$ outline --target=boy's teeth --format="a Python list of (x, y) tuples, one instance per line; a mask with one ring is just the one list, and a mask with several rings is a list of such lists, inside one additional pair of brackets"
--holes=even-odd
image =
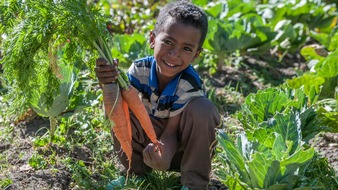
[(169, 66), (174, 67), (176, 65), (172, 64), (171, 64), (167, 62), (164, 62)]

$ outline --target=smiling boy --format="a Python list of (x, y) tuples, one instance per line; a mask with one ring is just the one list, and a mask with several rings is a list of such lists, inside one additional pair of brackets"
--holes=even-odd
[[(154, 30), (150, 32), (150, 46), (154, 51), (154, 55), (137, 60), (131, 65), (128, 71), (128, 76), (131, 83), (140, 93), (144, 104), (152, 121), (153, 127), (159, 139), (163, 144), (158, 147), (150, 142), (135, 116), (131, 112), (131, 119), (133, 134), (132, 146), (133, 150), (132, 162), (130, 171), (137, 176), (144, 176), (153, 169), (162, 171), (173, 170), (181, 172), (182, 189), (206, 189), (210, 178), (212, 150), (215, 144), (215, 127), (220, 124), (220, 117), (216, 108), (212, 102), (206, 98), (203, 83), (191, 64), (200, 54), (207, 32), (208, 24), (206, 15), (201, 9), (194, 5), (185, 1), (177, 1), (166, 5), (160, 12)], [(96, 74), (101, 84), (115, 82), (117, 74), (116, 66), (107, 65), (105, 60), (97, 59)], [(128, 161), (124, 153), (118, 152), (119, 159), (124, 167), (128, 169)], [(114, 136), (114, 146), (116, 151), (120, 150), (120, 145)], [(117, 183), (113, 182), (109, 187), (113, 188)]]

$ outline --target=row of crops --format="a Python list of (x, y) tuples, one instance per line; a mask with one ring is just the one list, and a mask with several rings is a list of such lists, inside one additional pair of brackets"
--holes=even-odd
[[(220, 2), (209, 9), (215, 19), (211, 23), (210, 38), (205, 47), (214, 59), (213, 64), (209, 68), (218, 67), (224, 64), (224, 59), (235, 52), (239, 55), (248, 54), (263, 54), (272, 49), (280, 54), (281, 60), (286, 53), (294, 53), (298, 50), (309, 64), (310, 70), (298, 77), (287, 81), (278, 87), (266, 89), (247, 96), (245, 102), (236, 115), (245, 130), (232, 140), (223, 130), (219, 132), (218, 139), (223, 149), (221, 160), (225, 169), (219, 170), (219, 174), (230, 189), (289, 189), (309, 187), (323, 189), (334, 189), (338, 185), (336, 176), (332, 174), (322, 178), (316, 175), (320, 173), (316, 167), (318, 163), (322, 164), (320, 168), (327, 168), (326, 163), (319, 159), (314, 149), (310, 147), (308, 141), (321, 131), (331, 131), (338, 132), (337, 108), (338, 104), (338, 67), (337, 56), (336, 5), (318, 1), (278, 1), (268, 4), (257, 4), (251, 1), (241, 5), (235, 1), (228, 1), (224, 4)], [(323, 54), (314, 46), (306, 44), (317, 43), (325, 47), (328, 52)]]
[[(202, 56), (196, 61), (195, 66), (197, 70), (207, 70), (211, 76), (225, 65), (231, 65), (235, 61), (246, 55), (277, 55), (281, 65), (287, 54), (300, 53), (306, 61), (308, 68), (307, 72), (299, 72), (297, 77), (286, 80), (278, 86), (258, 91), (247, 96), (243, 105), (232, 117), (240, 122), (244, 130), (229, 134), (226, 129), (219, 129), (217, 138), (219, 142), (218, 153), (215, 160), (217, 175), (229, 189), (293, 189), (297, 188), (334, 189), (338, 187), (337, 175), (309, 143), (310, 139), (320, 132), (338, 132), (338, 25), (337, 4), (328, 0), (216, 0), (212, 1), (202, 0), (191, 1), (203, 8), (209, 17), (209, 29)], [(63, 1), (41, 1), (5, 0), (0, 6), (0, 46), (1, 56), (0, 65), (2, 69), (0, 86), (1, 100), (0, 123), (11, 123), (32, 109), (39, 115), (50, 119), (50, 133), (35, 141), (35, 146), (45, 146), (51, 142), (62, 146), (67, 140), (69, 125), (76, 126), (101, 126), (103, 131), (109, 131), (103, 126), (105, 121), (99, 109), (102, 102), (101, 92), (97, 90), (97, 85), (93, 71), (94, 60), (99, 56), (91, 48), (77, 41), (78, 30), (71, 33), (67, 31), (50, 34), (53, 29), (71, 28), (72, 22), (67, 23), (65, 19), (70, 12), (64, 12), (64, 17), (53, 15), (50, 10)], [(134, 59), (151, 53), (148, 44), (147, 34), (153, 27), (159, 8), (168, 1), (112, 1), (107, 0), (91, 1), (69, 0), (70, 4), (82, 4), (84, 9), (99, 7), (99, 19), (106, 17), (107, 28), (113, 35), (112, 55), (120, 60), (120, 66), (126, 69)], [(83, 119), (71, 121), (76, 115), (84, 115), (89, 113), (95, 114), (90, 116), (82, 116)], [(78, 185), (84, 185), (79, 176), (73, 176)], [(216, 101), (219, 107), (227, 102)], [(36, 169), (42, 169), (40, 164), (31, 162), (37, 164)], [(83, 21), (80, 13), (79, 22)]]

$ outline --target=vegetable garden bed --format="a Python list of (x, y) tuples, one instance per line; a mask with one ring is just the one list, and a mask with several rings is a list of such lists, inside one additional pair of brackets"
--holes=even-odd
[[(105, 138), (104, 145), (99, 145), (93, 142), (89, 143), (81, 143), (54, 145), (48, 148), (43, 147), (37, 147), (37, 140), (44, 137), (49, 125), (49, 120), (32, 112), (23, 120), (9, 128), (1, 125), (1, 135), (2, 143), (0, 149), (2, 170), (7, 172), (1, 175), (0, 178), (3, 185), (8, 179), (11, 189), (80, 189), (84, 187), (92, 187), (104, 186), (105, 177), (99, 170), (92, 173), (88, 173), (85, 168), (95, 168), (101, 162), (94, 158), (97, 153), (101, 154), (103, 160), (113, 161), (114, 160), (111, 148), (112, 143), (108, 136)], [(227, 93), (233, 93), (232, 96), (228, 96), (228, 104), (221, 113), (226, 126), (235, 131), (241, 130), (240, 125), (233, 120), (229, 115), (234, 110), (238, 110), (243, 99), (237, 91), (229, 91), (229, 89), (237, 87), (230, 85), (227, 92), (224, 89), (225, 84), (235, 84), (243, 82), (245, 76), (248, 81), (252, 78), (255, 80), (250, 80), (252, 85), (249, 89), (264, 89), (267, 84), (261, 82), (253, 75), (252, 70), (257, 67), (264, 71), (264, 66), (257, 64), (261, 64), (265, 61), (256, 57), (250, 57), (252, 69), (229, 69), (225, 67), (223, 78), (215, 77), (210, 77), (210, 75), (201, 73), (211, 84), (208, 88), (219, 88), (218, 92), (225, 97)], [(338, 176), (338, 135), (335, 133), (321, 133), (311, 140), (311, 144), (317, 149), (320, 154), (327, 158), (330, 165), (334, 168)], [(281, 68), (275, 67), (273, 73), (277, 73), (282, 77), (290, 78), (296, 73), (292, 72), (286, 73), (283, 71), (288, 68), (292, 70), (305, 64), (296, 60), (291, 61)], [(215, 172), (218, 164), (214, 164), (213, 177), (210, 184), (209, 189), (228, 189), (225, 185), (220, 182)], [(64, 159), (76, 161), (81, 164), (71, 167), (62, 161)], [(89, 129), (81, 131), (74, 131), (71, 133), (85, 133), (90, 134)], [(173, 180), (171, 188), (177, 186), (177, 181)], [(96, 147), (96, 154), (92, 147)], [(238, 100), (232, 100), (237, 96)], [(237, 78), (235, 76), (242, 76)], [(12, 139), (7, 141), (5, 139)]]
[[(217, 153), (213, 161), (212, 180), (209, 189), (287, 189), (306, 187), (321, 189), (338, 189), (338, 54), (337, 5), (330, 0), (262, 1), (249, 0), (246, 4), (242, 0), (214, 1), (192, 0), (205, 10), (210, 20), (209, 31), (202, 55), (193, 65), (204, 79), (209, 98), (215, 103), (221, 113), (224, 124), (218, 131)], [(106, 1), (66, 0), (67, 4), (59, 4), (64, 1), (40, 1), (6, 0), (0, 6), (0, 109), (0, 188), (11, 189), (104, 189), (107, 183), (119, 175), (117, 164), (113, 152), (109, 121), (104, 116), (102, 108), (102, 96), (93, 72), (94, 61), (98, 56), (91, 44), (81, 42), (83, 31), (83, 19), (92, 19), (84, 16), (93, 13), (99, 21), (103, 33), (107, 34), (106, 27), (113, 35), (112, 56), (120, 59), (120, 67), (126, 70), (132, 60), (151, 53), (145, 35), (152, 28), (158, 9), (167, 1), (144, 1), (144, 5), (136, 1)], [(179, 173), (152, 172), (143, 182), (130, 180), (127, 187), (131, 189), (180, 189)], [(84, 3), (92, 3), (90, 8)]]

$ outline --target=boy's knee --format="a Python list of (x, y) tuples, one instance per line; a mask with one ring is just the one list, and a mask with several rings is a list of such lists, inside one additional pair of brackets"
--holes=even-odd
[(185, 112), (191, 117), (195, 118), (204, 119), (208, 119), (208, 120), (217, 118), (218, 117), (219, 117), (218, 111), (215, 105), (208, 99), (204, 97), (197, 97), (199, 98), (195, 98), (188, 103), (184, 111)]

